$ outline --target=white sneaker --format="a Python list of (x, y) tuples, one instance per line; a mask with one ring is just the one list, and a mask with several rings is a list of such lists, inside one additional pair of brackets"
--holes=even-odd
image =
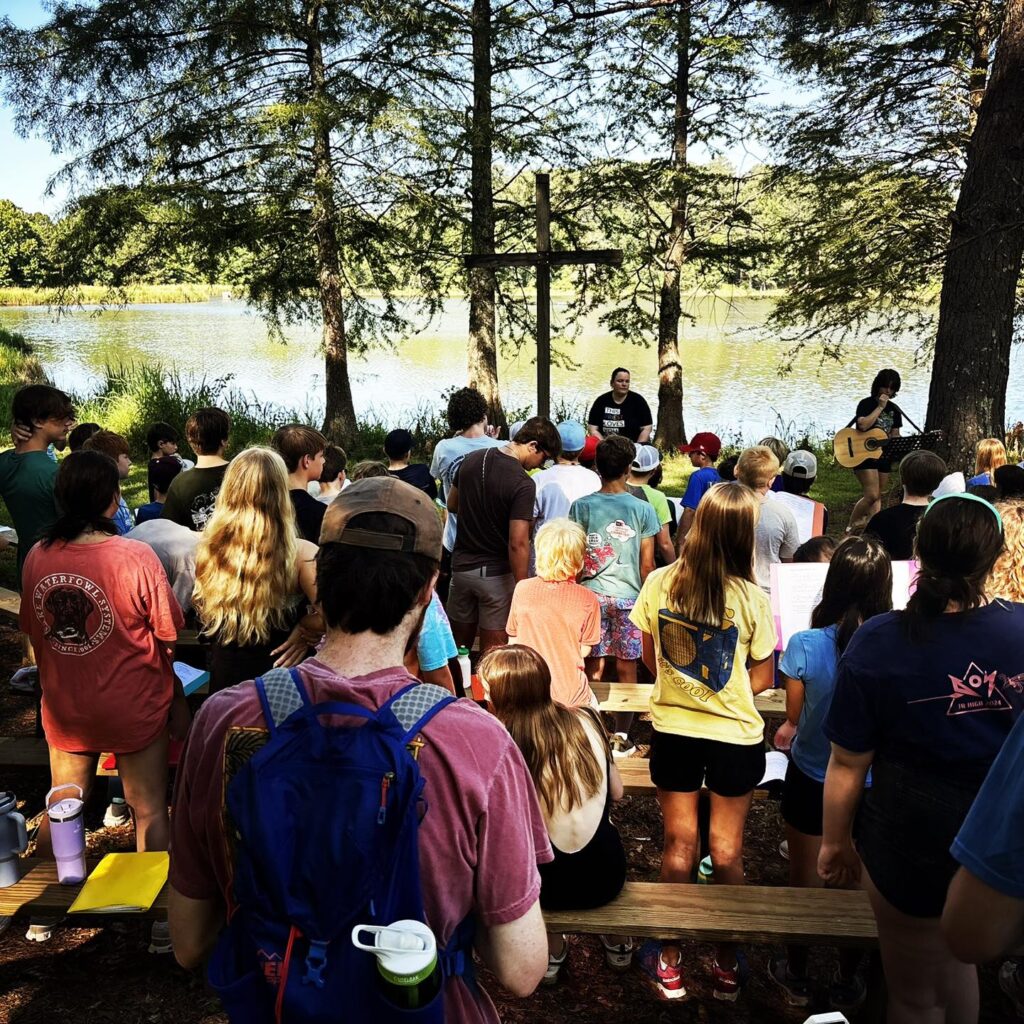
[(114, 798), (107, 808), (104, 815), (103, 822), (104, 827), (109, 828), (123, 826), (131, 823), (131, 818), (129, 810), (124, 798)]
[(169, 922), (165, 920), (158, 920), (153, 922), (151, 930), (151, 937), (148, 952), (152, 954), (164, 954), (173, 952), (173, 948), (170, 935), (169, 926)]
[(47, 942), (52, 936), (52, 931), (58, 926), (62, 919), (59, 917), (32, 917), (25, 935), (26, 941), (39, 942)]
[(636, 748), (634, 744), (630, 741), (627, 734), (623, 732), (616, 732), (610, 737), (610, 742), (613, 758), (619, 759), (629, 757), (635, 752)]

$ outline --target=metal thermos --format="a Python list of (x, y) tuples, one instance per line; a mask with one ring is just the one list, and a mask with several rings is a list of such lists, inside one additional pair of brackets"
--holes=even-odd
[[(72, 885), (82, 882), (87, 874), (85, 854), (84, 801), (82, 788), (74, 784), (63, 784), (52, 788), (46, 795), (47, 813), (49, 819), (53, 852), (56, 860), (58, 881), (62, 884)], [(66, 797), (51, 803), (50, 799), (54, 793), (69, 789), (78, 790), (78, 797)]]
[(12, 792), (0, 792), (0, 887), (6, 887), (15, 884), (20, 878), (19, 855), (26, 850), (28, 840), (25, 819), (16, 809), (17, 805), (16, 798)]

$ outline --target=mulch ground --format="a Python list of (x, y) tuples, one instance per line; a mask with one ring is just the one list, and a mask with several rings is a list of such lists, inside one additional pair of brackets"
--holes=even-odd
[[(200, 975), (181, 970), (170, 957), (148, 954), (149, 922), (114, 922), (102, 928), (59, 927), (47, 944), (29, 943), (24, 937), (24, 923), (19, 920), (0, 934), (0, 1021), (12, 1024), (48, 1024), (64, 1020), (80, 1024), (224, 1024), (227, 1019)], [(637, 966), (619, 974), (607, 967), (597, 936), (570, 936), (570, 955), (556, 987), (540, 989), (527, 1000), (505, 998), (498, 984), (484, 972), (481, 980), (496, 1002), (503, 1020), (512, 1024), (553, 1021), (605, 1024), (672, 1022), (690, 1024), (797, 1024), (811, 1012), (788, 1007), (780, 991), (767, 979), (764, 968), (771, 949), (753, 946), (745, 950), (751, 969), (751, 978), (737, 1004), (717, 1003), (710, 989), (711, 946), (697, 943), (684, 944), (688, 999), (670, 1004), (659, 1001)], [(618, 804), (612, 814), (626, 845), (632, 880), (657, 880), (663, 831), (660, 814), (653, 797), (633, 796)], [(783, 833), (777, 802), (755, 803), (747, 825), (746, 870), (750, 884), (785, 885), (788, 868), (777, 852)], [(32, 700), (9, 690), (5, 682), (21, 659), (17, 632), (0, 625), (0, 736), (33, 735), (35, 716)], [(91, 853), (135, 849), (131, 827), (104, 829), (101, 822), (107, 801), (102, 783), (94, 791), (86, 816)], [(34, 768), (2, 770), (0, 789), (15, 791), (26, 819), (40, 814), (49, 784), (47, 771)], [(1012, 1011), (999, 992), (993, 967), (982, 971), (983, 1022), (1011, 1021)], [(812, 951), (813, 974), (827, 980), (835, 957), (831, 949)], [(641, 721), (634, 727), (633, 737), (643, 742), (650, 727)], [(856, 1020), (883, 1019), (866, 1008)]]

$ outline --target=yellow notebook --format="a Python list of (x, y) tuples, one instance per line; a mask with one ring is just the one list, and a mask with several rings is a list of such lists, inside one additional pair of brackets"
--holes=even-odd
[(106, 855), (88, 877), (68, 913), (96, 913), (143, 912), (148, 911), (167, 881), (169, 860), (167, 852), (147, 852), (143, 853), (114, 853)]

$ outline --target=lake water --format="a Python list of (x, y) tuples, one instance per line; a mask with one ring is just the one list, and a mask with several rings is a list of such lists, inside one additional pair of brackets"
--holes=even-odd
[[(763, 300), (714, 301), (706, 299), (688, 306), (696, 321), (685, 325), (681, 350), (684, 369), (685, 421), (689, 432), (711, 428), (727, 440), (755, 440), (783, 425), (785, 432), (828, 433), (846, 424), (880, 366), (892, 365), (902, 373), (904, 384), (898, 404), (922, 426), (929, 384), (927, 367), (915, 367), (916, 338), (903, 337), (850, 343), (844, 363), (821, 362), (815, 351), (802, 352), (791, 375), (778, 376), (786, 346), (763, 327), (772, 304)], [(96, 384), (106, 363), (158, 363), (188, 376), (231, 377), (232, 386), (282, 407), (315, 412), (323, 409), (323, 363), (318, 351), (319, 331), (309, 326), (289, 329), (286, 344), (270, 340), (264, 321), (242, 303), (228, 300), (194, 304), (139, 305), (122, 310), (82, 310), (58, 318), (42, 307), (0, 309), (0, 325), (28, 337), (57, 385), (80, 394)], [(466, 380), (467, 303), (452, 299), (430, 327), (393, 350), (377, 350), (350, 362), (356, 413), (374, 412), (396, 427), (405, 413), (425, 404), (439, 406), (441, 392)], [(552, 367), (553, 404), (561, 401), (582, 407), (607, 388), (610, 370), (619, 364), (631, 368), (633, 385), (656, 408), (656, 350), (618, 341), (601, 328), (594, 317), (568, 351), (578, 368)], [(527, 408), (535, 401), (535, 372), (531, 351), (500, 359), (499, 377), (506, 408)], [(1015, 346), (1007, 402), (1008, 423), (1024, 417), (1024, 365)], [(553, 320), (557, 328), (560, 310), (556, 305)]]

